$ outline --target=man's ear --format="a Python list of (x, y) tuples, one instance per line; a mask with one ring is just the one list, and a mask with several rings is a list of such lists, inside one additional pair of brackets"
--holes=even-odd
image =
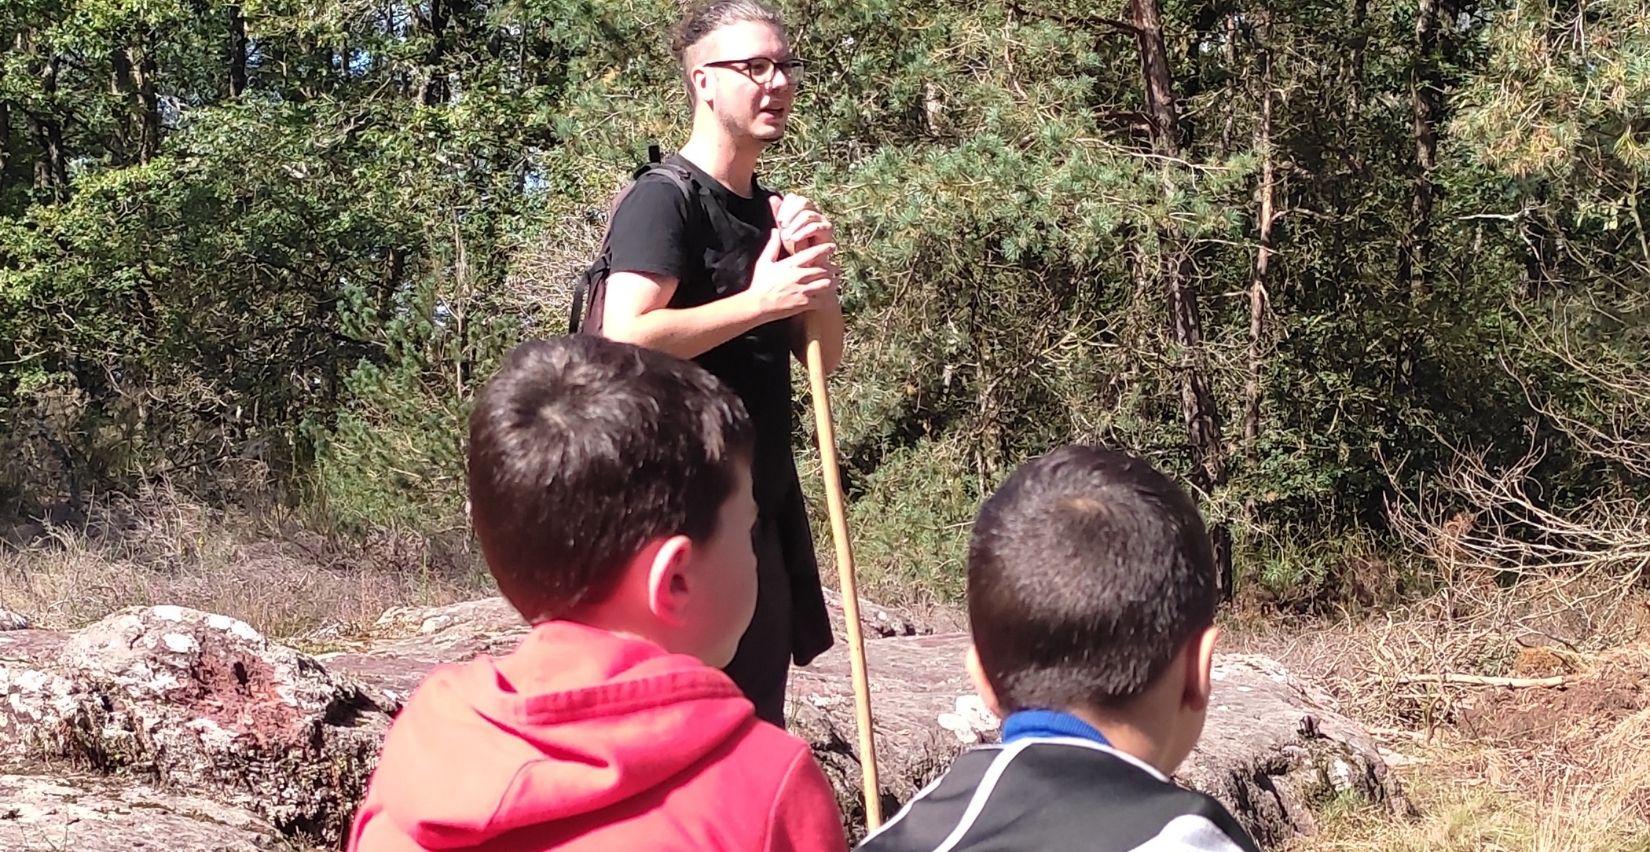
[(1187, 708), (1199, 712), (1206, 710), (1211, 700), (1212, 688), (1212, 664), (1214, 649), (1219, 633), (1219, 627), (1211, 625), (1193, 636), (1187, 643), (1183, 651), (1185, 679), (1182, 702)]
[(995, 691), (986, 677), (976, 648), (971, 642), (965, 654), (965, 665), (976, 692), (986, 707), (990, 711), (1000, 719), (1005, 717)]
[(687, 569), (693, 555), (693, 541), (685, 535), (677, 535), (665, 540), (654, 552), (647, 568), (647, 587), (648, 608), (654, 616), (670, 624), (680, 624), (692, 589), (692, 580)]
[(711, 92), (712, 82), (710, 72), (703, 67), (695, 67), (690, 72), (689, 77), (695, 97), (695, 108), (700, 101), (710, 105), (712, 101)]

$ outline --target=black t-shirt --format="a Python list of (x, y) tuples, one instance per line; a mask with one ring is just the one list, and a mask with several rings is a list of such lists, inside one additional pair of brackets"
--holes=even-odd
[[(611, 270), (650, 273), (679, 279), (668, 308), (696, 307), (748, 289), (756, 260), (774, 227), (768, 191), (757, 185), (753, 197), (739, 196), (685, 159), (674, 155), (666, 163), (684, 168), (692, 175), (698, 197), (691, 202), (669, 178), (653, 171), (641, 177), (615, 212), (610, 228)], [(694, 359), (735, 391), (750, 413), (756, 434), (756, 455), (753, 466), (754, 491), (759, 505), (769, 505), (793, 486), (796, 476), (790, 445), (792, 422), (789, 322), (783, 320), (765, 324), (730, 340)]]

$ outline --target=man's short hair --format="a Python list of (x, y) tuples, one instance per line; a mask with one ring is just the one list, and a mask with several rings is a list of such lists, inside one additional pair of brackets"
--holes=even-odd
[(1217, 600), (1216, 575), (1210, 539), (1196, 507), (1184, 491), (1145, 462), (1122, 453), (1089, 446), (1067, 446), (1020, 466), (980, 509), (969, 545), (967, 597), (973, 639), (985, 674), (1004, 710), (1116, 706), (1141, 693), (1159, 676), (1191, 637), (1212, 623)]
[(531, 623), (558, 618), (609, 596), (624, 564), (652, 540), (681, 534), (702, 542), (714, 532), (721, 508), (736, 484), (736, 460), (750, 461), (754, 431), (742, 402), (713, 376), (695, 364), (642, 348), (584, 334), (521, 344), (509, 354), (479, 396), (469, 419), (468, 481), (472, 524), (491, 572), (505, 598)]
[[(776, 9), (758, 0), (709, 0), (688, 5), (672, 32), (671, 47), (673, 56), (681, 70), (690, 106), (694, 106), (694, 94), (691, 75), (686, 59), (687, 51), (717, 29), (741, 22), (765, 23), (784, 33), (786, 29), (782, 17)], [(739, 59), (747, 57), (722, 57), (726, 59)]]

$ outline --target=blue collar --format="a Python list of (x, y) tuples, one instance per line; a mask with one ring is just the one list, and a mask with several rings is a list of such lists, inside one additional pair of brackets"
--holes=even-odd
[(1086, 739), (1109, 747), (1109, 742), (1101, 732), (1088, 723), (1069, 713), (1051, 710), (1033, 709), (1012, 712), (1004, 722), (1002, 739), (1005, 744), (1018, 739), (1037, 737), (1072, 737)]

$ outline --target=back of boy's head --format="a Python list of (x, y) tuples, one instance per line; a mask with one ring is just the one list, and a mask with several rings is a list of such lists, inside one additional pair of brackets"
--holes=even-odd
[(982, 669), (1005, 713), (1020, 709), (1114, 708), (1143, 692), (1163, 672), (1191, 638), (1212, 624), (1217, 594), (1211, 546), (1204, 523), (1188, 494), (1145, 462), (1122, 453), (1086, 446), (1068, 446), (1029, 462), (1015, 471), (981, 508), (969, 546), (967, 596), (971, 629)]
[(505, 598), (531, 623), (569, 616), (581, 607), (606, 600), (628, 562), (651, 541), (680, 534), (702, 542), (715, 530), (719, 511), (736, 484), (736, 461), (749, 461), (754, 432), (743, 404), (712, 375), (693, 363), (631, 345), (583, 334), (521, 344), (509, 354), (480, 394), (469, 419), (468, 479), (472, 524), (490, 570)]

